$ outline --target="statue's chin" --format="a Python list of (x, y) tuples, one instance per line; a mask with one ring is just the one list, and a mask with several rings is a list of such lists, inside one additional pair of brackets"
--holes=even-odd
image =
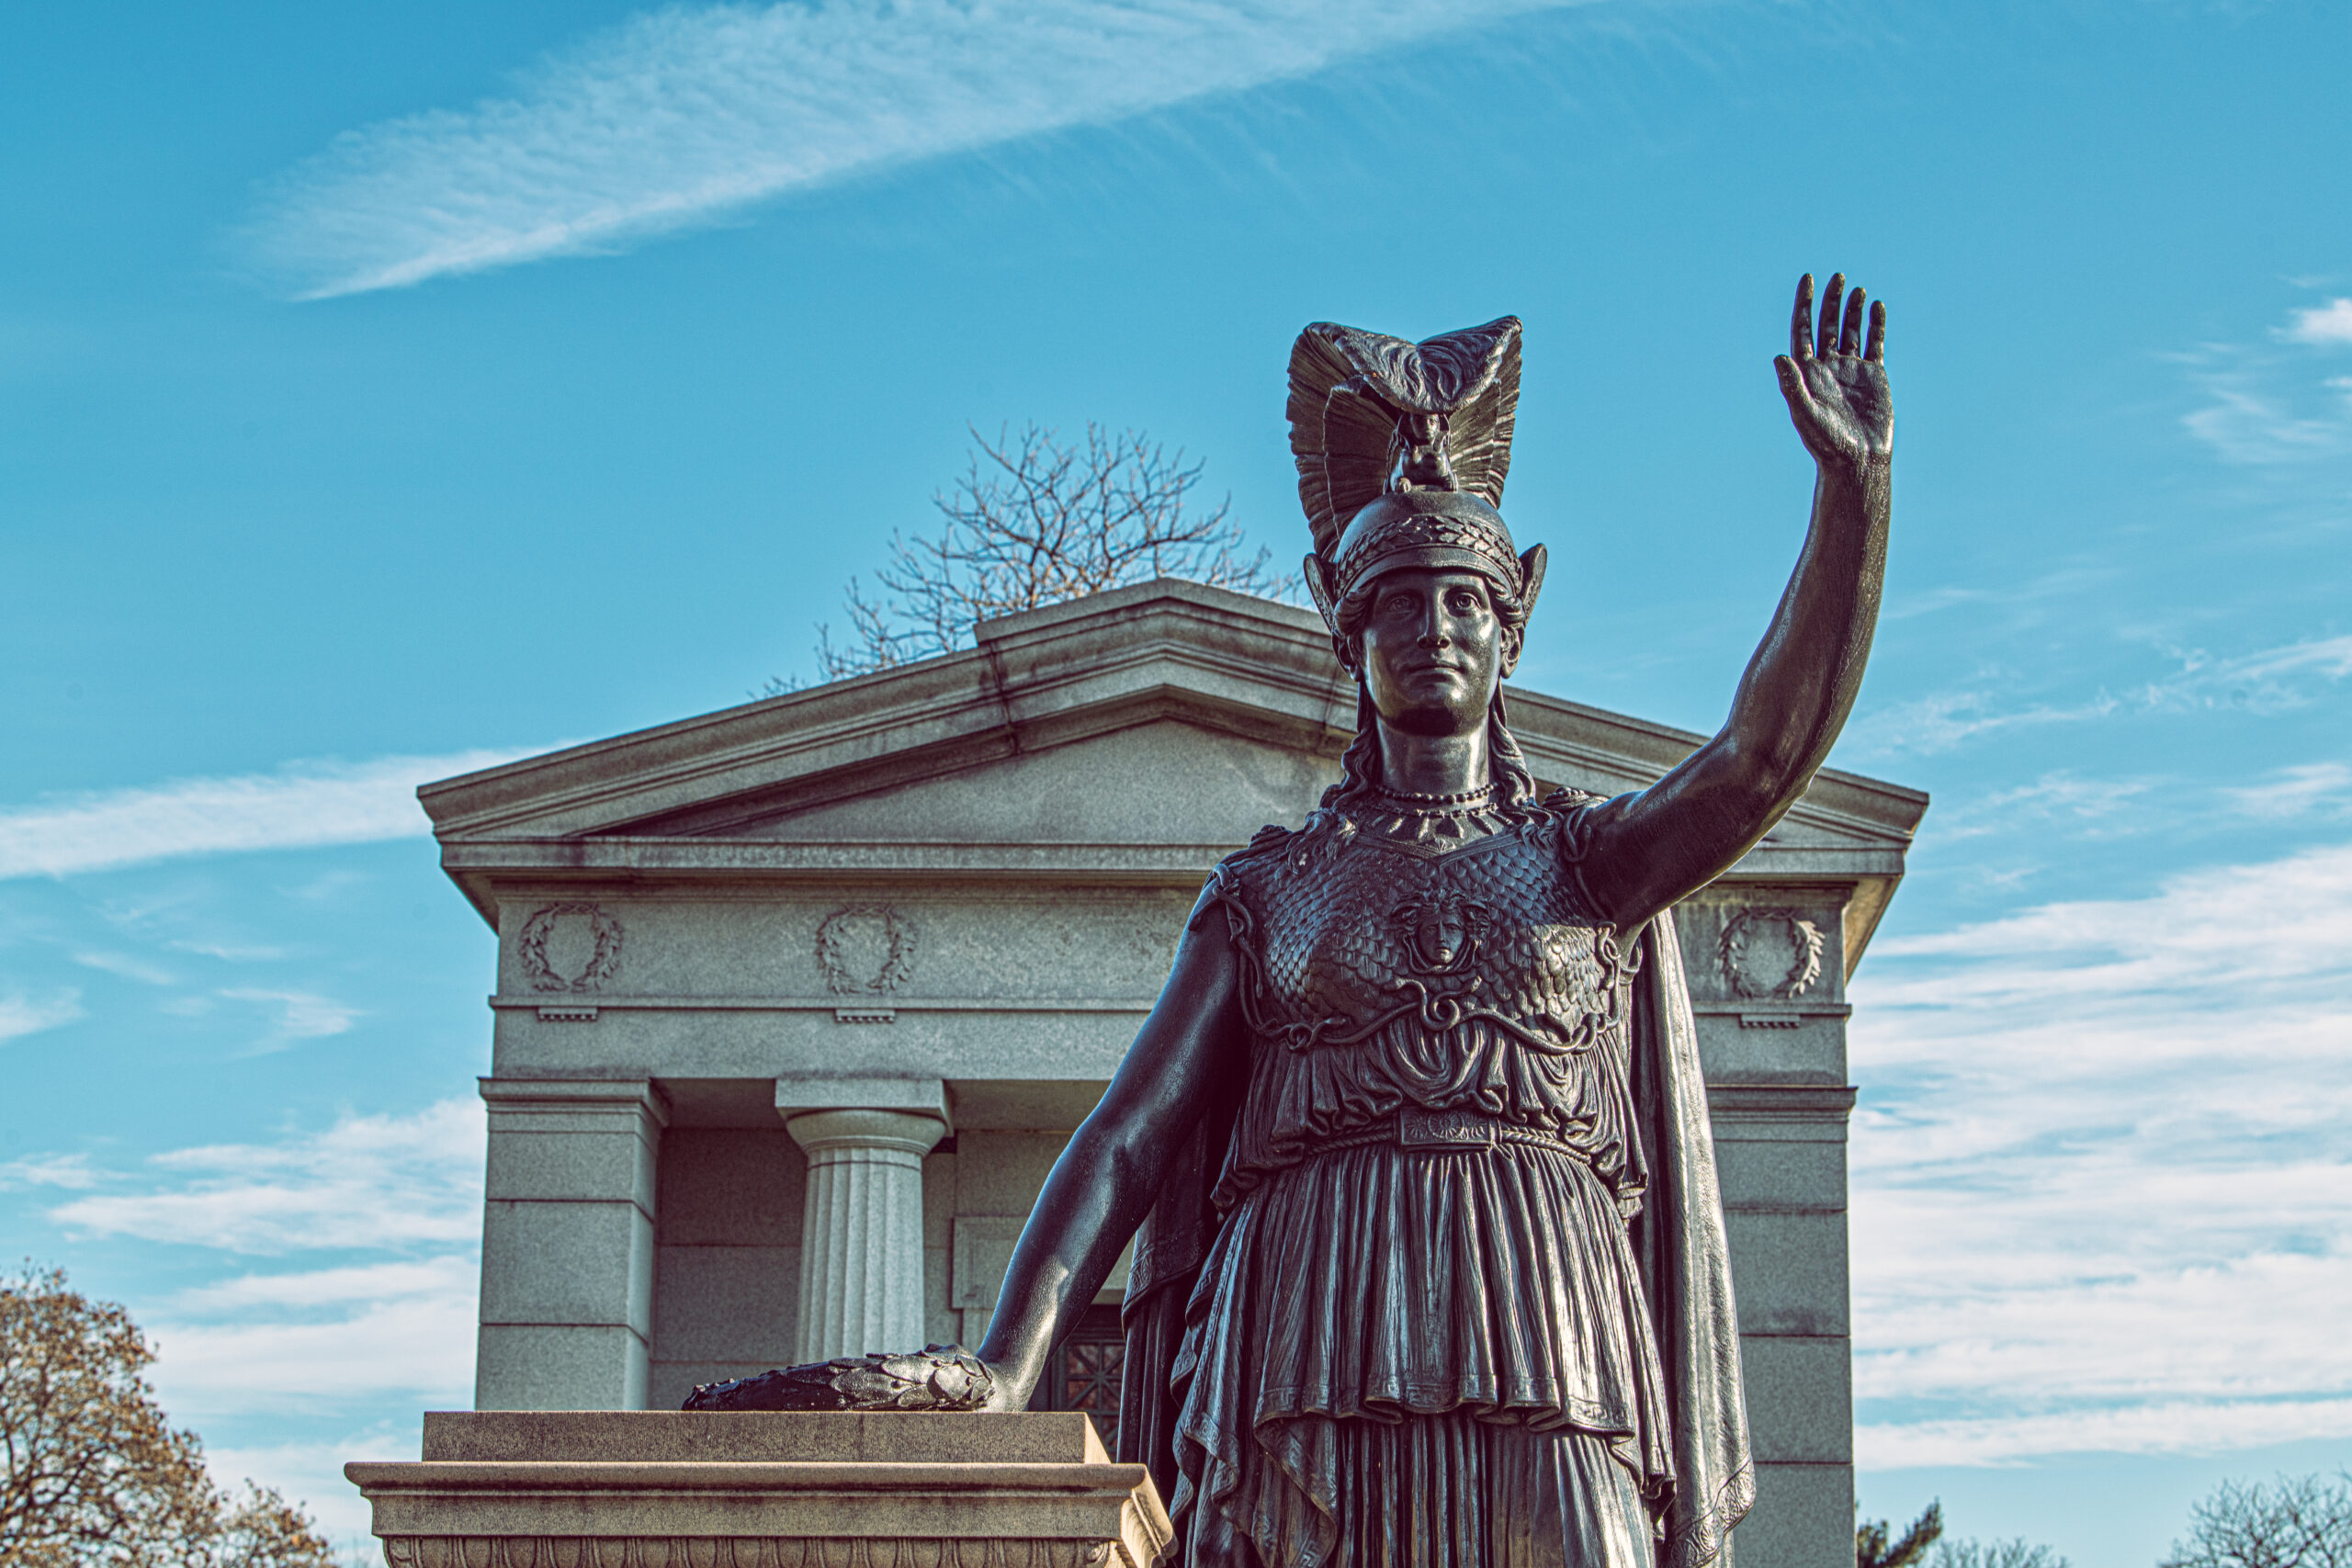
[(1442, 695), (1419, 698), (1402, 694), (1389, 705), (1376, 706), (1382, 719), (1392, 728), (1407, 734), (1431, 739), (1459, 738), (1476, 733), (1486, 723), (1487, 704), (1483, 700), (1473, 700), (1457, 691)]

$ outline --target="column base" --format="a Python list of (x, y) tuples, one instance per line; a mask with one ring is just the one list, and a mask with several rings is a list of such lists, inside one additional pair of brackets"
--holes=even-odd
[(1144, 1466), (1114, 1464), (1083, 1414), (487, 1412), (426, 1414), (422, 1462), (351, 1462), (345, 1471), (373, 1506), (373, 1529), (392, 1568), (876, 1568), (910, 1562), (944, 1568), (1150, 1568), (1172, 1540), (1168, 1518)]

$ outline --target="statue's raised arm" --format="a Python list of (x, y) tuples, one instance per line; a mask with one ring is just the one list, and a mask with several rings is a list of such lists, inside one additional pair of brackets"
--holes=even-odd
[(1798, 283), (1788, 353), (1774, 362), (1792, 420), (1818, 467), (1810, 530), (1778, 610), (1738, 688), (1728, 720), (1717, 735), (1650, 787), (1599, 808), (1590, 820), (1583, 874), (1587, 887), (1626, 931), (1713, 879), (1745, 854), (1798, 799), (1827, 756), (1858, 694), (1880, 604), (1891, 511), (1892, 400), (1884, 365), (1886, 309), (1833, 275), (1815, 316), (1814, 278), (1808, 274)]

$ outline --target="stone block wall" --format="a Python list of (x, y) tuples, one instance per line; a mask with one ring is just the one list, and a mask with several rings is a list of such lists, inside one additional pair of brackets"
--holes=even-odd
[(1713, 1129), (1736, 1293), (1758, 1501), (1736, 1536), (1742, 1560), (1776, 1563), (1827, 1563), (1850, 1560), (1853, 1487), (1846, 1138), (1853, 1092), (1847, 1085), (1843, 887), (1722, 883), (1678, 909), (1678, 922), (1710, 1091)]
[(490, 1126), (484, 1226), (484, 1267), (477, 1353), (477, 1405), (483, 1407), (638, 1408), (645, 1402), (652, 1316), (658, 1152), (664, 1116), (662, 1100), (649, 1081), (489, 1081), (484, 1082)]

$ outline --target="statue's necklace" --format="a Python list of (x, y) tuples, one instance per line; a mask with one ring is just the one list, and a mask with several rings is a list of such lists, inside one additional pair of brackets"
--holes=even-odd
[(1454, 794), (1429, 794), (1376, 788), (1374, 810), (1366, 825), (1388, 837), (1427, 843), (1442, 840), (1458, 840), (1484, 837), (1501, 829), (1505, 823), (1489, 812), (1495, 787), (1490, 784), (1478, 789)]
[(1380, 798), (1396, 811), (1421, 815), (1457, 815), (1484, 805), (1494, 794), (1494, 786), (1490, 784), (1473, 790), (1452, 794), (1431, 794), (1404, 791), (1380, 786), (1377, 791)]

